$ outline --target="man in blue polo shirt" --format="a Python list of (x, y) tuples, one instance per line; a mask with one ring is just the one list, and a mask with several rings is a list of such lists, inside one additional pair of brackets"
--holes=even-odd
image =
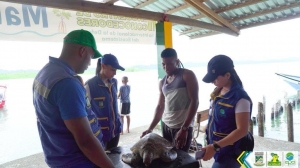
[(95, 40), (92, 34), (85, 30), (76, 30), (69, 33), (64, 39), (63, 49), (59, 58), (49, 57), (49, 62), (42, 69), (35, 78), (33, 86), (33, 102), (37, 117), (37, 125), (45, 157), (45, 160), (49, 167), (80, 168), (87, 168), (98, 167), (109, 168), (114, 167), (110, 160), (103, 149), (102, 136), (103, 136), (96, 117), (91, 109), (90, 103), (86, 95), (81, 77), (77, 75), (83, 73), (89, 66), (92, 58), (98, 58), (102, 56), (97, 49)]

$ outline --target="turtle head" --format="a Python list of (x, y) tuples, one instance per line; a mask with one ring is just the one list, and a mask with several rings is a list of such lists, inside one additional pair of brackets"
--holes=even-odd
[(143, 163), (148, 167), (151, 163), (153, 159), (154, 155), (152, 150), (150, 149), (145, 149), (143, 152), (142, 156), (143, 158)]

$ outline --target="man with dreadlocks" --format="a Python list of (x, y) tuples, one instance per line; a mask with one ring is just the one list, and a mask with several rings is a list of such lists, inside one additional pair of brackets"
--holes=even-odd
[(164, 138), (176, 145), (176, 148), (188, 152), (191, 143), (192, 137), (194, 119), (199, 102), (198, 99), (198, 84), (197, 79), (193, 71), (183, 68), (182, 64), (178, 58), (175, 50), (171, 48), (166, 48), (161, 54), (163, 68), (166, 72), (166, 76), (160, 81), (159, 86), (159, 93), (160, 91), (159, 101), (155, 110), (155, 114), (153, 119), (148, 129), (142, 133), (142, 137), (147, 134), (151, 132), (162, 118), (162, 133)]

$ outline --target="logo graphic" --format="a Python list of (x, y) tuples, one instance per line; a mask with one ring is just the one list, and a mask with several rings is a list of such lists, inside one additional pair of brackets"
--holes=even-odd
[(264, 160), (264, 152), (255, 152), (255, 161), (254, 165), (257, 166), (264, 166), (265, 165)]
[(268, 162), (268, 166), (281, 166), (281, 162), (278, 160), (281, 159), (279, 155), (279, 153), (277, 153), (273, 152), (275, 153), (270, 153), (271, 158)]
[(285, 152), (284, 165), (287, 166), (295, 166), (296, 164), (295, 156), (293, 152), (287, 152), (286, 154)]
[(100, 100), (99, 102), (99, 106), (100, 108), (104, 108), (104, 102)]
[(67, 32), (66, 24), (64, 20), (65, 19), (69, 20), (69, 19), (71, 16), (72, 15), (68, 12), (64, 10), (57, 9), (53, 9), (53, 13), (58, 17), (60, 17), (61, 20), (60, 21), (58, 27), (58, 32), (62, 32), (63, 33)]
[(251, 165), (246, 161), (248, 160), (246, 160), (249, 155), (250, 155), (251, 151), (243, 151), (237, 159), (237, 160), (241, 165), (243, 168), (251, 168)]
[(226, 117), (225, 110), (224, 109), (220, 109), (219, 114), (221, 117)]

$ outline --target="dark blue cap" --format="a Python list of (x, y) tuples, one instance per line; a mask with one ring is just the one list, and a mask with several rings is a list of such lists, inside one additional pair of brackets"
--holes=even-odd
[(228, 72), (231, 72), (232, 69), (234, 69), (234, 65), (233, 62), (230, 57), (229, 57), (225, 55), (216, 55), (218, 56), (214, 56), (209, 62), (207, 68), (207, 73), (202, 80), (207, 83), (211, 83), (212, 82), (220, 75), (222, 75)]
[(110, 54), (106, 54), (100, 59), (102, 59), (101, 62), (106, 65), (109, 65), (116, 69), (118, 69), (124, 71), (125, 69), (121, 66), (120, 66), (118, 61), (116, 57), (114, 55)]

